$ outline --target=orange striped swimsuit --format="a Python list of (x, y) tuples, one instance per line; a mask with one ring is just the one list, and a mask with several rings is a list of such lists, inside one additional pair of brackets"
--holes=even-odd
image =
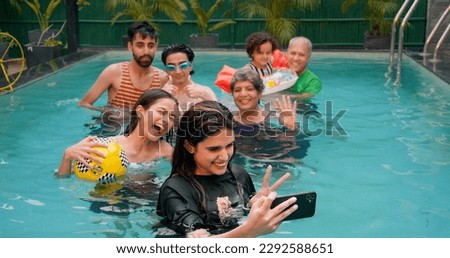
[(130, 77), (129, 68), (129, 63), (124, 61), (121, 65), (122, 74), (120, 86), (118, 91), (115, 97), (108, 101), (108, 105), (121, 108), (122, 107), (126, 107), (130, 109), (133, 107), (139, 97), (146, 91), (151, 88), (160, 88), (162, 87), (160, 78), (161, 74), (161, 70), (155, 67), (152, 67), (153, 71), (153, 76), (152, 81), (148, 88), (144, 90), (141, 90), (134, 87)]

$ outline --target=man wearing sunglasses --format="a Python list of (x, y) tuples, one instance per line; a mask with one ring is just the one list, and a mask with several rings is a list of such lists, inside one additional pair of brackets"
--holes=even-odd
[(209, 87), (197, 84), (192, 80), (191, 75), (194, 73), (193, 68), (194, 53), (191, 48), (184, 44), (175, 43), (168, 46), (162, 51), (162, 60), (165, 72), (169, 75), (169, 80), (163, 88), (165, 90), (174, 96), (179, 102), (180, 111), (186, 111), (191, 105), (204, 100), (212, 100), (216, 101), (217, 99), (212, 89)]
[[(133, 23), (128, 29), (128, 50), (132, 53), (133, 59), (129, 62), (122, 62), (109, 65), (100, 75), (94, 84), (80, 101), (79, 105), (87, 108), (101, 111), (105, 111), (102, 115), (102, 120), (103, 124), (112, 125), (116, 128), (126, 126), (130, 110), (134, 105), (136, 101), (143, 93), (151, 88), (160, 88), (167, 83), (168, 77), (166, 73), (152, 65), (158, 45), (158, 35), (155, 29), (147, 21)], [(108, 98), (107, 107), (94, 107), (93, 105), (101, 96), (107, 90)]]

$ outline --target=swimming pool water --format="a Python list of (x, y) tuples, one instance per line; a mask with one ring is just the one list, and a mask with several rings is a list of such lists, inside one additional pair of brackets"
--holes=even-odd
[[(404, 58), (401, 86), (397, 88), (387, 75), (388, 54), (316, 52), (309, 67), (322, 79), (324, 87), (314, 100), (323, 116), (322, 120), (315, 121), (310, 125), (325, 132), (308, 139), (309, 144), (306, 155), (302, 160), (288, 166), (278, 166), (273, 174), (278, 175), (290, 170), (294, 176), (278, 191), (283, 194), (303, 191), (316, 191), (318, 195), (316, 215), (311, 218), (283, 223), (278, 231), (267, 237), (450, 237), (450, 206), (448, 201), (450, 176), (450, 110), (448, 102), (450, 98), (450, 86), (408, 58)], [(104, 201), (114, 202), (113, 197), (104, 192), (106, 198), (92, 194), (95, 184), (75, 178), (55, 179), (52, 174), (58, 166), (64, 149), (89, 134), (91, 130), (84, 124), (90, 124), (95, 112), (78, 107), (77, 102), (94, 82), (98, 75), (108, 64), (130, 58), (129, 52), (110, 52), (85, 61), (35, 82), (10, 94), (0, 96), (0, 237), (154, 237), (153, 227), (159, 219), (154, 212), (155, 200), (137, 196), (118, 198), (119, 207), (132, 212), (122, 215), (110, 211)], [(216, 75), (224, 63), (238, 68), (248, 62), (248, 57), (243, 52), (198, 52), (195, 61), (193, 79), (198, 83), (212, 86), (222, 103), (234, 108), (231, 97), (212, 85)], [(248, 159), (245, 164), (258, 187), (261, 181), (265, 163)], [(329, 130), (326, 134), (327, 116), (330, 120), (341, 110), (344, 114), (338, 121), (345, 131)], [(162, 180), (169, 174), (170, 164), (160, 161), (151, 172), (157, 175), (157, 180)], [(159, 52), (154, 64), (162, 68)], [(105, 104), (107, 96), (103, 96), (98, 104)]]

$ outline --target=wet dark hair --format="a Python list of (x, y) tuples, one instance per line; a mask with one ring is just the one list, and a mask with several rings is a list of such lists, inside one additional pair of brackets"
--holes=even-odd
[(136, 33), (140, 33), (144, 39), (148, 36), (158, 42), (158, 34), (154, 27), (151, 25), (146, 21), (141, 21), (143, 22), (136, 22), (129, 26), (128, 29), (127, 33), (129, 42), (132, 42), (135, 38)]
[[(184, 44), (179, 43), (175, 43), (167, 46), (163, 51), (161, 57), (163, 64), (166, 65), (166, 60), (169, 55), (176, 53), (185, 53), (187, 57), (189, 62), (193, 63), (193, 62), (195, 55), (192, 49), (188, 46)], [(194, 70), (191, 70), (190, 75), (194, 74)]]
[(177, 99), (173, 97), (173, 96), (164, 90), (160, 89), (150, 89), (142, 94), (138, 99), (132, 109), (130, 117), (130, 122), (125, 131), (124, 130), (124, 135), (127, 136), (131, 134), (136, 128), (138, 123), (139, 118), (136, 110), (139, 105), (143, 107), (146, 110), (151, 106), (157, 102), (158, 100), (166, 98), (171, 99), (175, 101), (178, 109), (178, 103)]
[(250, 58), (251, 58), (253, 53), (260, 48), (261, 45), (265, 43), (270, 42), (272, 45), (272, 51), (279, 49), (279, 45), (277, 41), (273, 36), (266, 32), (254, 32), (247, 37), (246, 42), (246, 51)]
[[(202, 187), (195, 178), (196, 164), (193, 154), (188, 151), (185, 147), (185, 143), (186, 141), (195, 147), (207, 138), (218, 134), (223, 130), (228, 128), (232, 134), (235, 126), (232, 113), (227, 107), (216, 101), (202, 101), (191, 106), (180, 118), (176, 134), (176, 141), (173, 153), (172, 164), (172, 168), (170, 176), (177, 175), (183, 177), (197, 189), (201, 196), (201, 200), (205, 201), (204, 191)], [(231, 161), (235, 153), (233, 153), (228, 164), (228, 169), (231, 170)], [(201, 207), (206, 207), (204, 203)]]
[(230, 85), (231, 92), (233, 95), (235, 84), (236, 82), (243, 81), (248, 81), (253, 85), (255, 89), (258, 93), (262, 93), (264, 90), (265, 86), (261, 77), (256, 71), (250, 68), (241, 68), (234, 74), (231, 80)]

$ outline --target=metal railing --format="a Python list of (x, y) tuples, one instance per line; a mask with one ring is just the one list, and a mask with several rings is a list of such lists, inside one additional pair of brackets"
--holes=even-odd
[(402, 21), (399, 31), (398, 51), (397, 58), (397, 71), (395, 85), (399, 85), (400, 84), (401, 74), (402, 56), (403, 52), (404, 30), (405, 28), (409, 19), (416, 8), (419, 2), (419, 0), (414, 0), (413, 4), (411, 6)]
[(394, 59), (395, 46), (396, 36), (396, 30), (397, 24), (401, 17), (401, 16), (406, 8), (410, 1), (411, 0), (405, 0), (401, 7), (397, 13), (393, 21), (391, 28), (391, 35), (390, 54), (390, 67), (394, 66), (393, 65)]
[[(444, 21), (446, 17), (450, 11), (450, 5), (449, 5), (441, 16), (431, 32), (430, 33), (425, 43), (423, 51), (423, 64), (426, 65), (426, 64), (428, 53), (427, 54), (428, 47), (432, 39), (435, 35), (437, 31)], [(433, 60), (437, 60), (437, 53), (442, 43), (448, 34), (450, 30), (450, 24), (449, 24), (444, 32), (441, 36), (438, 42), (435, 47), (433, 55)]]

